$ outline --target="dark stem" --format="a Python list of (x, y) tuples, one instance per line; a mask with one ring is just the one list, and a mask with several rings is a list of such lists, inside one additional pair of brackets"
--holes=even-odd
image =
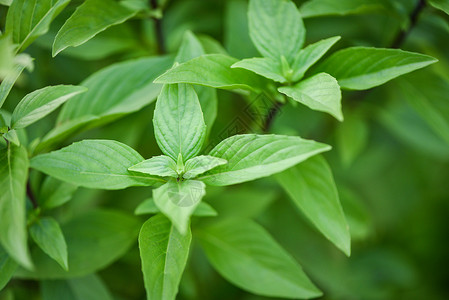
[[(162, 24), (162, 20), (161, 18), (153, 17), (153, 19), (155, 23), (155, 30), (157, 45), (157, 49), (159, 54), (164, 54), (166, 53), (164, 36), (163, 33)], [(158, 9), (158, 5), (157, 0), (150, 0), (150, 4), (151, 8), (155, 10)]]
[(268, 133), (277, 114), (280, 110), (284, 104), (278, 101), (276, 101), (272, 107), (270, 109), (265, 120), (262, 128), (263, 132), (264, 133)]
[(391, 48), (400, 48), (403, 43), (412, 30), (415, 26), (418, 20), (418, 18), (422, 10), (425, 8), (426, 4), (424, 0), (419, 0), (416, 6), (412, 12), (410, 16), (410, 23), (407, 29), (401, 30), (394, 40), (391, 45)]
[(32, 204), (35, 209), (39, 206), (37, 201), (33, 193), (30, 183), (29, 179), (26, 186), (26, 189), (27, 195), (30, 200)]

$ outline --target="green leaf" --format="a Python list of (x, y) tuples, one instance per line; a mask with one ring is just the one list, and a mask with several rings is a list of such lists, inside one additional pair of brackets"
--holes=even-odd
[[(141, 203), (136, 209), (134, 213), (137, 215), (148, 214), (155, 214), (159, 212), (160, 212), (153, 199), (149, 198)], [(211, 207), (208, 203), (204, 202), (200, 202), (193, 213), (192, 216), (203, 217), (214, 216), (218, 215), (214, 208)]]
[(144, 160), (135, 150), (124, 144), (115, 141), (103, 140), (85, 140), (73, 144), (62, 149), (45, 154), (38, 155), (31, 160), (31, 167), (58, 179), (76, 185), (91, 188), (112, 190), (117, 189), (123, 189), (130, 186), (148, 186), (165, 182), (160, 178), (154, 177), (142, 174), (135, 174), (128, 171), (128, 168)]
[(20, 141), (16, 130), (9, 130), (8, 132), (3, 135), (3, 139), (4, 138), (12, 143), (17, 146), (20, 146)]
[(188, 179), (194, 178), (199, 175), (216, 167), (227, 163), (227, 161), (223, 159), (210, 156), (206, 155), (202, 155), (189, 159), (186, 163), (185, 168), (186, 172), (184, 173), (183, 178)]
[(8, 35), (1, 35), (0, 33), (0, 54), (1, 52), (0, 61), (0, 80), (3, 80), (12, 69), (13, 69), (14, 65), (15, 51), (15, 47), (13, 43), (12, 42), (12, 38)]
[(229, 281), (242, 289), (261, 296), (290, 298), (306, 298), (317, 297), (322, 294), (307, 277), (297, 262), (259, 225), (251, 220), (238, 219), (224, 222), (202, 229), (199, 233), (200, 240), (210, 262), (219, 273)]
[(13, 0), (0, 0), (0, 3), (1, 5), (10, 6)]
[(200, 181), (190, 180), (182, 181), (170, 180), (165, 184), (158, 188), (153, 190), (153, 197), (156, 205), (164, 215), (168, 217), (180, 233), (184, 235), (188, 231), (190, 217), (193, 213), (205, 194), (205, 184)]
[(303, 77), (305, 72), (323, 56), (341, 37), (337, 36), (326, 39), (320, 41), (313, 44), (309, 45), (305, 48), (299, 51), (295, 58), (291, 68), (293, 72), (292, 81), (295, 82), (299, 80)]
[(52, 177), (48, 176), (43, 182), (41, 188), (38, 199), (39, 200), (39, 204), (42, 209), (49, 209), (61, 206), (62, 205), (71, 200), (72, 196), (77, 189), (77, 186), (69, 183), (62, 182)]
[(191, 158), (198, 154), (204, 142), (206, 131), (206, 126), (204, 122), (200, 104), (197, 96), (192, 86), (183, 84), (177, 85), (165, 85), (162, 90), (156, 103), (153, 121), (156, 140), (160, 148), (166, 155), (170, 156), (173, 160), (177, 161), (180, 154), (184, 162)]
[(45, 217), (38, 220), (29, 227), (30, 235), (39, 247), (66, 270), (68, 270), (68, 266), (67, 247), (64, 237), (63, 233), (60, 228), (58, 222), (52, 218), (48, 217)]
[(29, 163), (27, 150), (23, 147), (18, 147), (10, 143), (6, 148), (0, 150), (0, 242), (7, 253), (16, 261), (26, 268), (31, 269), (32, 265), (27, 245), (26, 217), (25, 198)]
[(305, 38), (305, 28), (300, 14), (296, 6), (292, 1), (282, 0), (250, 0), (248, 16), (249, 20), (249, 30), (251, 39), (258, 50), (264, 57), (268, 57), (280, 62), (282, 55), (286, 58), (289, 63), (292, 63), (297, 52), (302, 48)]
[(337, 80), (328, 74), (324, 73), (320, 73), (301, 81), (294, 86), (282, 87), (278, 88), (278, 91), (290, 97), (294, 100), (305, 105), (311, 109), (326, 112), (330, 114), (340, 121), (343, 121), (343, 116), (341, 108), (341, 92)]
[(11, 122), (13, 128), (24, 128), (44, 117), (56, 109), (65, 102), (76, 95), (87, 91), (87, 89), (81, 86), (61, 85), (56, 86), (49, 86), (35, 91), (25, 96), (17, 105), (13, 112)]
[(167, 84), (182, 83), (187, 83), (223, 89), (241, 89), (253, 91), (262, 90), (264, 86), (263, 82), (260, 77), (249, 71), (240, 69), (232, 69), (231, 66), (239, 60), (222, 54), (208, 54), (192, 59), (169, 70), (157, 78), (154, 82)]
[(13, 86), (25, 68), (32, 70), (33, 68), (32, 58), (26, 54), (21, 54), (16, 57), (14, 67), (9, 71), (7, 75), (2, 81), (0, 85), (0, 108), (2, 107)]
[(156, 215), (145, 222), (141, 229), (139, 236), (139, 244), (145, 287), (147, 294), (147, 299), (174, 300), (178, 291), (178, 287), (184, 270), (186, 265), (192, 236), (189, 229), (185, 234), (181, 234), (171, 223), (168, 219), (161, 215)]
[(177, 166), (175, 161), (171, 158), (162, 154), (161, 156), (156, 156), (144, 161), (137, 164), (127, 169), (130, 171), (165, 177), (165, 176), (178, 177), (177, 171)]
[(350, 236), (349, 229), (339, 199), (337, 190), (330, 167), (322, 156), (315, 156), (296, 166), (276, 175), (277, 180), (286, 191), (295, 204), (313, 224), (317, 227), (320, 232), (340, 249), (348, 256), (350, 255)]
[(233, 68), (240, 68), (248, 70), (253, 72), (264, 77), (272, 80), (277, 82), (284, 83), (288, 81), (282, 74), (282, 70), (281, 66), (279, 62), (270, 58), (248, 58), (250, 59), (245, 59), (236, 63), (231, 66)]
[(438, 9), (444, 12), (449, 15), (449, 1), (447, 0), (429, 0), (430, 5), (437, 9)]
[(336, 136), (337, 148), (341, 158), (343, 165), (347, 167), (351, 165), (354, 160), (358, 157), (368, 143), (368, 130), (369, 130), (367, 122), (364, 118), (355, 111), (351, 111), (347, 116), (344, 122), (338, 126), (336, 132)]
[(315, 73), (322, 72), (328, 73), (337, 79), (341, 88), (355, 90), (365, 90), (382, 84), (401, 75), (411, 72), (437, 62), (435, 58), (429, 56), (397, 49), (389, 49), (362, 47), (352, 47), (338, 51), (319, 64), (314, 71)]
[(62, 299), (67, 300), (113, 300), (113, 297), (99, 276), (91, 274), (83, 277), (66, 280), (47, 280), (41, 281), (41, 286), (42, 300), (58, 300)]
[(65, 271), (61, 266), (38, 248), (34, 249), (32, 253), (33, 261), (35, 261), (35, 272), (28, 272), (24, 270), (20, 270), (16, 275), (20, 278), (45, 279), (57, 279), (78, 277), (90, 274), (106, 267), (129, 251), (130, 247), (134, 245), (136, 240), (141, 223), (135, 217), (119, 211), (107, 210), (91, 210), (84, 213), (78, 214), (71, 220), (61, 226), (67, 244), (68, 254), (69, 271)]
[(17, 264), (6, 252), (0, 245), (0, 291), (3, 289), (12, 277), (18, 265)]
[(183, 37), (183, 40), (175, 58), (175, 62), (182, 63), (205, 54), (205, 52), (202, 45), (195, 35), (190, 31), (186, 31), (186, 32)]
[(226, 139), (220, 143), (210, 151), (209, 155), (227, 160), (227, 164), (215, 168), (199, 177), (198, 179), (204, 181), (206, 184), (219, 186), (235, 184), (268, 176), (285, 170), (303, 161), (312, 156), (322, 152), (330, 150), (330, 146), (313, 141), (303, 139), (299, 137), (278, 135), (267, 135), (245, 134), (243, 135), (236, 135)]
[(36, 151), (42, 150), (51, 145), (66, 138), (76, 132), (80, 131), (110, 122), (122, 116), (139, 110), (143, 107), (153, 102), (159, 93), (161, 88), (159, 85), (152, 83), (154, 78), (169, 68), (172, 63), (172, 58), (168, 57), (151, 57), (117, 63), (105, 68), (95, 73), (79, 84), (89, 89), (86, 93), (76, 96), (64, 105), (58, 117), (56, 127), (46, 135)]
[(19, 44), (18, 51), (23, 50), (27, 47), (39, 36), (45, 34), (48, 30), (51, 22), (65, 7), (71, 0), (15, 0), (12, 3), (8, 11), (6, 22), (6, 33), (11, 33), (14, 44)]
[(381, 10), (383, 7), (381, 1), (375, 0), (339, 0), (338, 2), (331, 0), (312, 0), (303, 4), (300, 9), (301, 15), (305, 18), (316, 17), (320, 16), (333, 15), (344, 15), (366, 13), (368, 12)]
[(99, 33), (107, 29), (108, 27), (122, 23), (134, 16), (137, 12), (113, 0), (86, 0), (83, 4), (79, 6), (69, 19), (66, 21), (57, 34), (54, 41), (52, 53), (53, 57), (68, 47), (75, 47), (81, 45), (89, 40)]

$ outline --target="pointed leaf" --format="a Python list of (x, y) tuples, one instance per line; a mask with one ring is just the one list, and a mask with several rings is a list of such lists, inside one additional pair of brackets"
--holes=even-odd
[(71, 0), (15, 0), (11, 5), (7, 14), (6, 27), (6, 33), (11, 33), (14, 43), (19, 44), (18, 50), (23, 50), (27, 47), (39, 36), (45, 34), (48, 30), (51, 22), (65, 7)]
[(87, 89), (80, 86), (61, 85), (57, 86), (49, 86), (35, 91), (25, 96), (17, 105), (12, 115), (11, 122), (13, 128), (24, 128), (44, 117), (56, 109), (65, 102), (76, 95), (87, 91)]
[(153, 197), (156, 205), (164, 215), (170, 219), (173, 224), (181, 234), (185, 234), (188, 230), (190, 217), (193, 213), (205, 194), (205, 184), (200, 181), (191, 180), (181, 181), (170, 180), (162, 186), (153, 190)]
[(300, 13), (295, 5), (292, 1), (280, 0), (250, 0), (248, 16), (249, 18), (249, 30), (252, 41), (260, 53), (265, 57), (269, 57), (279, 62), (283, 55), (289, 63), (292, 63), (297, 52), (302, 48), (305, 38), (305, 28)]
[(167, 218), (162, 215), (156, 215), (145, 222), (141, 229), (139, 236), (139, 244), (145, 287), (147, 294), (147, 299), (175, 300), (182, 275), (186, 265), (192, 236), (190, 230), (183, 235), (177, 230)]
[(349, 228), (346, 222), (330, 167), (322, 156), (318, 155), (309, 159), (302, 163), (296, 166), (276, 175), (277, 180), (289, 195), (295, 204), (304, 214), (318, 229), (327, 238), (332, 242), (347, 255), (350, 256), (350, 239)]
[(251, 220), (235, 219), (227, 222), (222, 222), (212, 226), (202, 229), (199, 234), (200, 240), (210, 262), (219, 273), (229, 281), (239, 287), (254, 294), (271, 297), (296, 298), (306, 298), (319, 297), (321, 293), (308, 278), (299, 265), (261, 226)]
[(250, 58), (239, 61), (231, 66), (233, 68), (240, 68), (248, 70), (267, 78), (277, 82), (284, 83), (288, 80), (282, 75), (282, 71), (281, 66), (279, 62), (270, 58)]
[(267, 135), (246, 134), (242, 135), (236, 135), (226, 139), (212, 149), (209, 155), (227, 160), (227, 164), (215, 168), (199, 177), (198, 180), (202, 180), (207, 184), (221, 186), (235, 184), (268, 176), (285, 170), (303, 161), (312, 156), (322, 152), (330, 150), (330, 146), (313, 141), (303, 139), (299, 137), (278, 135)]
[(291, 87), (280, 87), (278, 91), (305, 105), (314, 110), (326, 112), (330, 114), (340, 121), (343, 121), (343, 116), (341, 108), (341, 92), (337, 80), (331, 76), (325, 73), (320, 73), (318, 74), (306, 79)]
[(199, 153), (203, 144), (205, 137), (206, 129), (199, 101), (197, 96), (192, 86), (183, 84), (178, 85), (165, 85), (162, 90), (156, 103), (153, 121), (156, 140), (160, 148), (166, 155), (170, 156), (176, 162), (180, 153), (184, 162)]
[(293, 70), (292, 81), (298, 81), (303, 77), (305, 72), (323, 56), (341, 37), (338, 36), (325, 39), (310, 45), (298, 52), (292, 65), (291, 69)]
[(228, 89), (243, 89), (252, 91), (262, 90), (264, 86), (263, 82), (260, 77), (249, 71), (240, 69), (232, 69), (231, 66), (239, 60), (222, 54), (208, 54), (192, 59), (169, 70), (157, 78), (154, 82), (167, 84), (182, 83), (187, 83), (201, 85), (215, 88)]
[(336, 52), (317, 66), (314, 70), (315, 73), (322, 72), (328, 73), (337, 79), (339, 84), (342, 88), (354, 90), (365, 90), (382, 84), (401, 75), (411, 72), (437, 62), (435, 58), (426, 55), (395, 49), (389, 49), (362, 47), (351, 47)]
[(66, 21), (57, 34), (53, 46), (53, 57), (68, 47), (75, 47), (84, 43), (109, 27), (115, 25), (122, 23), (134, 16), (137, 12), (137, 10), (133, 10), (113, 0), (86, 0), (83, 4), (79, 6), (69, 19)]
[(58, 179), (66, 182), (85, 187), (100, 189), (123, 189), (130, 186), (148, 186), (165, 182), (160, 178), (143, 174), (132, 173), (128, 171), (128, 168), (144, 160), (135, 150), (124, 144), (115, 141), (103, 140), (85, 140), (80, 142), (75, 143), (60, 150), (36, 156), (31, 161), (31, 167)]
[(218, 166), (226, 164), (227, 162), (226, 160), (206, 155), (202, 155), (190, 159), (187, 161), (185, 167), (186, 171), (182, 178), (189, 179), (193, 178), (197, 176)]
[(7, 253), (15, 260), (23, 266), (27, 268), (32, 268), (32, 264), (29, 253), (27, 243), (26, 218), (25, 198), (29, 164), (27, 151), (23, 146), (19, 147), (9, 144), (6, 148), (0, 149), (0, 241)]
[(9, 130), (8, 132), (3, 135), (3, 138), (7, 140), (17, 146), (20, 146), (20, 140), (16, 130), (12, 129), (14, 130)]
[(137, 164), (129, 168), (130, 171), (165, 177), (165, 176), (178, 177), (178, 175), (176, 171), (177, 167), (176, 162), (171, 158), (162, 154), (161, 156), (156, 156), (144, 161)]
[(67, 246), (62, 232), (57, 221), (50, 217), (46, 217), (38, 220), (30, 226), (30, 235), (39, 247), (47, 254), (61, 265), (64, 269), (68, 270)]

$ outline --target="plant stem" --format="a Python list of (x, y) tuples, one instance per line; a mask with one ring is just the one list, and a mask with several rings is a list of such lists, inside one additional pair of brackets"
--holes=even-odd
[(419, 0), (416, 6), (412, 12), (410, 16), (410, 23), (408, 27), (408, 28), (401, 30), (396, 37), (392, 43), (390, 47), (393, 48), (400, 48), (411, 31), (416, 25), (418, 20), (418, 18), (423, 9), (425, 8), (426, 4), (424, 0)]
[[(165, 45), (165, 41), (162, 28), (162, 20), (161, 18), (153, 17), (153, 19), (155, 23), (155, 30), (157, 45), (157, 50), (159, 54), (165, 54), (166, 52)], [(151, 8), (155, 10), (158, 9), (158, 5), (157, 0), (150, 0), (150, 4)]]
[(278, 101), (276, 101), (270, 109), (265, 120), (263, 124), (263, 133), (268, 133), (276, 116), (284, 104)]
[(31, 185), (29, 180), (28, 179), (26, 187), (26, 191), (27, 195), (30, 200), (32, 204), (35, 209), (39, 206), (35, 197), (32, 190)]

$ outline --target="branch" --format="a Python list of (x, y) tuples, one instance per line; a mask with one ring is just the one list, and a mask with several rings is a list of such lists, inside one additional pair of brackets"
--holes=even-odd
[(405, 29), (400, 31), (394, 40), (391, 45), (391, 48), (400, 48), (413, 28), (417, 25), (418, 18), (423, 9), (425, 8), (426, 4), (424, 0), (419, 0), (419, 1), (416, 6), (412, 12), (410, 16), (410, 22), (409, 27)]
[(35, 209), (39, 206), (37, 201), (33, 193), (30, 182), (28, 179), (26, 187), (26, 191), (27, 195), (30, 200), (32, 204)]
[[(162, 28), (162, 20), (161, 18), (153, 17), (153, 19), (155, 23), (155, 30), (157, 45), (159, 54), (165, 54), (166, 52), (165, 45), (165, 41)], [(158, 9), (158, 5), (157, 0), (150, 0), (150, 4), (151, 8), (155, 10)]]

